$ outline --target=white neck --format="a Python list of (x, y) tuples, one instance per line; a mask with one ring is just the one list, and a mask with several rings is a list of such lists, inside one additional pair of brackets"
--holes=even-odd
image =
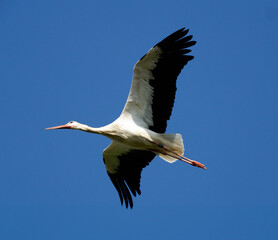
[(100, 134), (105, 134), (106, 131), (105, 131), (104, 127), (96, 128), (94, 128), (84, 124), (79, 124), (77, 129), (80, 130), (91, 133)]

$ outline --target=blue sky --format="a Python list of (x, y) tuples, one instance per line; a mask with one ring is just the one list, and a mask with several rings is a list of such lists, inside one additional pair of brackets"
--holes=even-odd
[[(277, 157), (277, 108), (278, 2), (273, 0), (209, 1), (163, 1), (0, 1), (0, 59), (1, 69), (0, 108), (1, 112), (0, 169), (0, 239), (132, 239), (277, 239), (278, 208), (277, 177), (278, 166)], [(134, 210), (127, 210), (121, 206), (116, 192), (105, 171), (102, 159), (102, 150), (111, 142), (104, 137), (76, 131), (44, 131), (45, 127), (55, 126), (74, 120), (97, 127), (110, 123), (120, 114), (128, 94), (134, 65), (152, 46), (176, 30), (183, 27), (189, 28), (197, 43), (192, 52), (195, 57), (184, 69), (178, 80), (178, 88), (174, 110), (166, 132), (180, 132), (183, 136), (186, 149), (185, 156), (206, 164), (208, 170), (204, 171), (179, 162), (170, 165), (157, 157), (143, 172), (141, 185), (142, 195), (134, 199)]]

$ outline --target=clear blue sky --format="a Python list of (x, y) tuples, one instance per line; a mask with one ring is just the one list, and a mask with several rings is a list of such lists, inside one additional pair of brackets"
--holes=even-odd
[[(277, 239), (278, 205), (277, 115), (278, 59), (278, 2), (274, 0), (260, 1), (256, 0), (224, 1), (217, 0), (205, 1), (195, 0), (161, 1), (48, 1), (44, 0), (8, 1), (2, 0), (0, 4), (0, 108), (1, 112), (0, 165), (0, 240), (35, 239), (45, 240), (76, 239), (273, 239)], [(188, 27), (198, 44), (192, 48), (195, 59), (188, 64), (178, 79), (178, 89), (174, 110), (166, 132), (178, 132), (183, 134), (187, 156), (206, 164), (206, 171), (181, 163), (169, 164), (157, 158), (143, 171), (141, 187), (142, 195), (134, 199), (134, 210), (127, 210), (121, 206), (116, 192), (106, 173), (102, 158), (102, 150), (111, 142), (104, 137), (76, 131), (44, 131), (45, 127), (55, 126), (74, 120), (97, 127), (110, 123), (120, 114), (128, 94), (134, 65), (151, 47), (169, 34), (182, 27)]]

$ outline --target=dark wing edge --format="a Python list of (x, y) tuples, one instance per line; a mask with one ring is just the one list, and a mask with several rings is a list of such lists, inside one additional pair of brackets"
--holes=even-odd
[(176, 81), (178, 76), (183, 68), (188, 62), (194, 58), (192, 55), (186, 55), (192, 51), (188, 48), (196, 44), (196, 41), (190, 41), (193, 37), (192, 35), (188, 35), (189, 29), (182, 28), (170, 35), (160, 42), (154, 46), (159, 48), (162, 50), (155, 68), (151, 70), (154, 78), (150, 80), (150, 84), (153, 89), (152, 111), (153, 117), (153, 125), (148, 127), (151, 130), (160, 133), (164, 133), (166, 129), (167, 125), (167, 121), (170, 117), (174, 103), (176, 90)]
[[(149, 165), (149, 164), (156, 155), (155, 153), (143, 150), (137, 150), (133, 149), (117, 157), (119, 159), (120, 163), (115, 172), (111, 173), (107, 171), (109, 177), (117, 191), (121, 202), (122, 206), (124, 201), (127, 209), (130, 205), (131, 210), (133, 207), (133, 200), (130, 191), (134, 197), (141, 194), (140, 186), (140, 182), (142, 169)], [(103, 158), (105, 164), (108, 159)]]

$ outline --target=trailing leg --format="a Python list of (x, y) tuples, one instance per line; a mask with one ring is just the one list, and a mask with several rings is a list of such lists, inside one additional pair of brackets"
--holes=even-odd
[(158, 155), (164, 159), (165, 160), (169, 162), (173, 162), (175, 161), (170, 161), (169, 158), (162, 157), (164, 156), (162, 155), (166, 156), (165, 155), (170, 157), (170, 159), (175, 159), (180, 160), (189, 164), (193, 166), (199, 167), (205, 169), (207, 169), (203, 164), (185, 157), (182, 155), (172, 150), (165, 145), (158, 142), (152, 142), (155, 143), (160, 149), (161, 147), (161, 151), (158, 151)]

